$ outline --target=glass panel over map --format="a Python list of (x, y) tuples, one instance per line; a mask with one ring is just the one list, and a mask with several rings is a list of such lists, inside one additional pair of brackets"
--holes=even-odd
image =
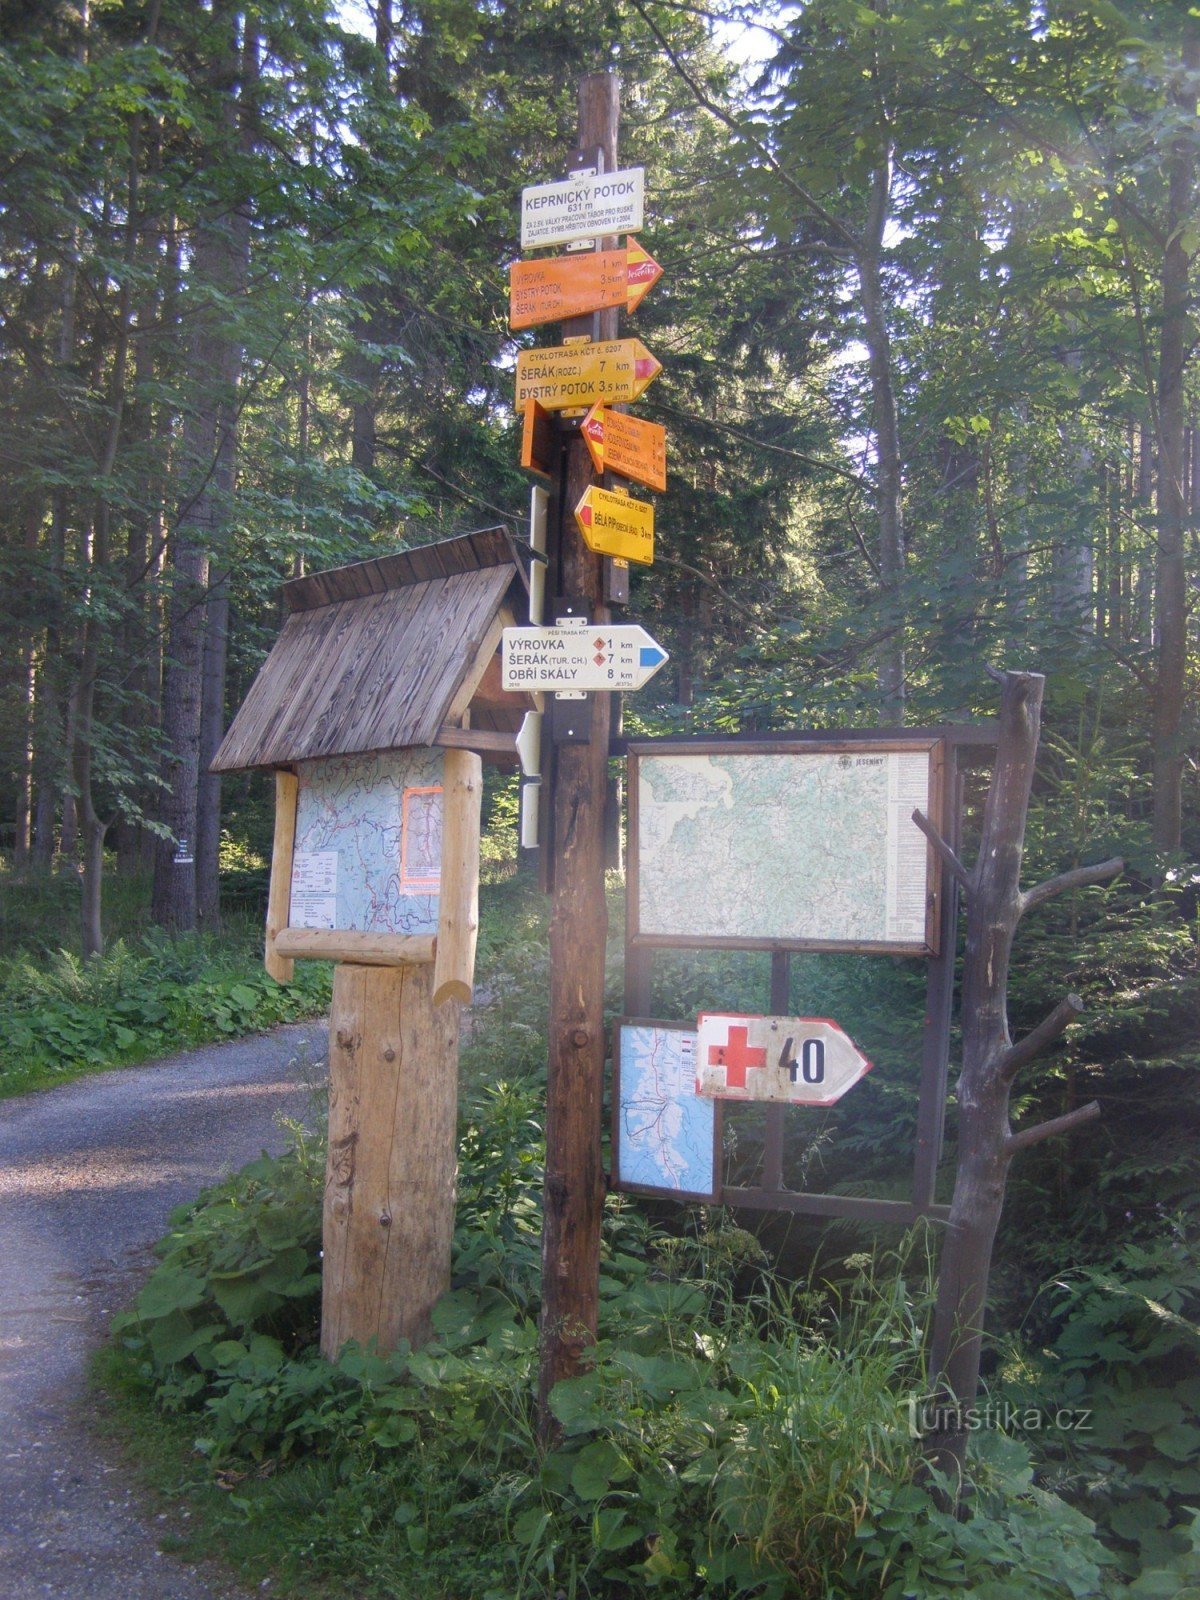
[(929, 814), (930, 750), (738, 752), (637, 754), (636, 936), (712, 940), (728, 946), (743, 941), (779, 941), (805, 945), (879, 944), (915, 950), (926, 947), (927, 842), (910, 818), (915, 807)]
[(301, 763), (298, 767), (298, 796), (289, 926), (420, 935), (437, 932), (442, 840), (443, 751), (419, 749)]
[(718, 1189), (716, 1134), (718, 1114), (713, 1100), (700, 1099), (695, 1088), (696, 1032), (652, 1023), (624, 1023), (620, 1025), (614, 1101), (616, 1182), (619, 1187), (668, 1191), (680, 1197), (716, 1200)]

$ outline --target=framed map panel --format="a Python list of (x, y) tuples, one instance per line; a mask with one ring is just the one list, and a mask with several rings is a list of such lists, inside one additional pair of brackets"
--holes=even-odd
[(911, 815), (918, 808), (937, 825), (942, 817), (942, 743), (934, 737), (853, 741), (645, 741), (629, 745), (630, 856), (627, 911), (630, 942), (636, 945), (838, 950), (927, 954), (937, 952), (940, 864)]
[(721, 1186), (721, 1103), (696, 1094), (696, 1033), (693, 1025), (644, 1019), (621, 1019), (615, 1028), (613, 1064), (613, 1187), (620, 1191), (659, 1197), (719, 1203)]
[(371, 755), (356, 755), (299, 763), (294, 847), (291, 866), (289, 927), (412, 935), (436, 934), (438, 927), (442, 843), (444, 751), (418, 748)]

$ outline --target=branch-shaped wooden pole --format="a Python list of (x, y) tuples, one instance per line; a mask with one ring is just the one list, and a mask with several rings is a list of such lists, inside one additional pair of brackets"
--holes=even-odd
[(969, 899), (973, 884), (973, 877), (955, 852), (938, 830), (918, 808), (912, 812), (911, 819), (930, 842), (935, 852), (959, 884), (965, 897)]
[(1001, 685), (1000, 727), (994, 772), (984, 811), (979, 854), (970, 872), (922, 814), (913, 816), (941, 860), (966, 892), (967, 908), (962, 994), (963, 1058), (958, 1087), (959, 1126), (957, 1175), (939, 1277), (930, 1360), (931, 1377), (952, 1418), (943, 1432), (925, 1441), (927, 1453), (936, 1466), (962, 1477), (967, 1437), (965, 1412), (976, 1399), (991, 1257), (1003, 1206), (1009, 1163), (1015, 1153), (1054, 1136), (1068, 1133), (1100, 1114), (1094, 1103), (1014, 1134), (1009, 1125), (1009, 1095), (1016, 1073), (1063, 1033), (1083, 1008), (1078, 996), (1067, 995), (1042, 1022), (1014, 1044), (1007, 1023), (1007, 982), (1013, 937), (1023, 914), (1056, 894), (1112, 878), (1124, 865), (1117, 859), (1068, 871), (1022, 894), (1020, 878), (1028, 806), (1034, 773), (1044, 680), (1039, 674), (991, 671)]

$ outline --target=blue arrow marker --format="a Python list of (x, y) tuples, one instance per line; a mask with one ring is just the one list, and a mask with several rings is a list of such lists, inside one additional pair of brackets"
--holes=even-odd
[(667, 654), (656, 645), (639, 647), (639, 666), (654, 669), (667, 659)]

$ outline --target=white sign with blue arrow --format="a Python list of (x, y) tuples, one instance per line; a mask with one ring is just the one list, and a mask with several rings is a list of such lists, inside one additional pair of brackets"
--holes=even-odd
[(561, 627), (510, 627), (503, 630), (501, 642), (501, 677), (504, 690), (620, 691), (640, 689), (668, 659), (668, 655), (642, 627), (632, 624), (575, 625)]

